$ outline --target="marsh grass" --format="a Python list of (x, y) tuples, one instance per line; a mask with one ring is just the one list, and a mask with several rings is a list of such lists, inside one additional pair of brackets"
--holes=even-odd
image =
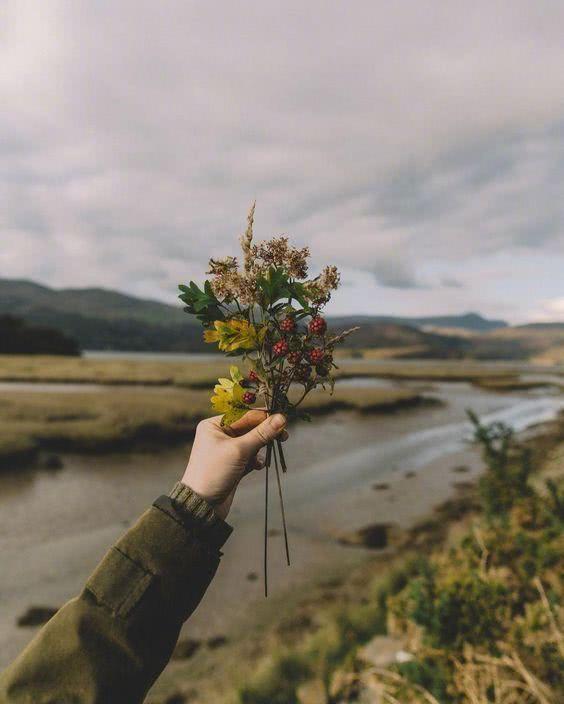
[[(366, 578), (362, 586), (362, 601), (340, 607), (317, 617), (319, 626), (316, 632), (297, 641), (293, 647), (270, 648), (270, 656), (261, 663), (254, 677), (239, 686), (238, 704), (265, 704), (272, 701), (288, 704), (302, 701), (298, 696), (304, 681), (316, 681), (323, 687), (325, 702), (383, 701), (393, 704), (447, 704), (557, 704), (563, 692), (564, 641), (562, 623), (562, 528), (564, 495), (562, 464), (549, 493), (534, 493), (526, 486), (503, 511), (507, 520), (497, 523), (480, 504), (473, 515), (464, 515), (465, 530), (453, 542), (447, 534), (421, 550), (417, 558), (396, 562), (386, 577)], [(374, 635), (385, 633), (404, 638), (412, 659), (388, 668), (367, 667), (355, 656), (359, 647)], [(550, 457), (549, 472), (554, 477), (554, 457), (560, 457), (564, 436), (564, 418), (558, 419), (544, 437), (535, 439), (534, 458)], [(291, 662), (295, 678), (281, 678), (281, 662)], [(371, 572), (376, 575), (382, 572), (377, 563)], [(516, 453), (509, 461), (519, 461)]]
[[(192, 388), (210, 388), (219, 376), (226, 376), (230, 362), (219, 356), (216, 361), (191, 359), (190, 361), (166, 360), (67, 358), (51, 356), (0, 355), (0, 381), (119, 384), (144, 385), (173, 385)], [(514, 379), (518, 374), (518, 367), (499, 367), (490, 364), (460, 361), (442, 361), (422, 363), (416, 360), (399, 362), (364, 359), (366, 360), (338, 360), (340, 369), (336, 371), (336, 378), (364, 377), (369, 378), (379, 377), (404, 380), (459, 381), (475, 381), (481, 379)]]
[[(129, 389), (104, 389), (72, 393), (32, 392), (7, 392), (0, 395), (0, 465), (10, 466), (27, 462), (41, 449), (63, 451), (100, 452), (120, 450), (128, 451), (146, 446), (157, 447), (167, 445), (170, 441), (185, 442), (191, 440), (198, 422), (212, 414), (208, 390), (183, 389), (172, 387), (156, 388), (139, 386)], [(424, 403), (423, 398), (418, 393), (400, 389), (363, 389), (353, 390), (344, 388), (331, 395), (321, 393), (312, 395), (307, 404), (307, 410), (312, 414), (322, 414), (342, 409), (363, 412), (387, 412)]]

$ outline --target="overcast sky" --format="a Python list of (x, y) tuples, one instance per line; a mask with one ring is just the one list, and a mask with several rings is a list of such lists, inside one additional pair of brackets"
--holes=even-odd
[(559, 0), (499, 1), (274, 1), (68, 0), (4, 0), (0, 6), (0, 277), (29, 278), (57, 287), (105, 286), (174, 303), (178, 281), (202, 278), (209, 255), (235, 254), (248, 206), (257, 198), (256, 237), (285, 233), (313, 250), (315, 267), (334, 262), (342, 269), (344, 285), (331, 303), (332, 313), (438, 314), (475, 310), (515, 322), (564, 318), (564, 3)]

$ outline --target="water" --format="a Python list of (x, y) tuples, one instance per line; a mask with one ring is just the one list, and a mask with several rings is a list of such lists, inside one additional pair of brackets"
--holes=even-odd
[[(464, 478), (473, 477), (480, 467), (475, 451), (468, 446), (470, 427), (464, 411), (471, 406), (484, 421), (503, 420), (520, 430), (551, 418), (564, 406), (564, 400), (554, 395), (524, 392), (501, 395), (481, 390), (464, 383), (434, 383), (430, 394), (443, 400), (446, 405), (386, 415), (366, 416), (342, 412), (292, 428), (286, 452), (290, 470), (284, 481), (293, 565), (289, 570), (284, 564), (281, 536), (272, 537), (270, 547), (271, 589), (277, 591), (301, 584), (334, 565), (349, 566), (364, 558), (364, 551), (341, 547), (334, 537), (377, 520), (408, 525), (452, 493), (452, 483), (461, 477), (451, 473), (453, 465), (466, 464), (469, 470)], [(182, 447), (156, 453), (138, 453), (92, 457), (65, 454), (62, 471), (22, 471), (0, 475), (0, 596), (0, 667), (8, 662), (27, 642), (34, 631), (15, 628), (15, 619), (32, 604), (58, 606), (78, 592), (105, 550), (158, 495), (166, 492), (183, 473), (188, 450)], [(249, 573), (261, 573), (264, 473), (255, 473), (240, 487), (229, 520), (236, 528), (227, 545), (221, 567), (203, 603), (189, 623), (192, 637), (221, 634), (238, 618), (261, 599), (261, 581), (248, 581)], [(272, 491), (271, 526), (279, 530), (280, 520)], [(375, 493), (370, 486), (385, 479), (390, 485), (389, 491)], [(417, 472), (414, 478), (406, 478), (406, 472)]]

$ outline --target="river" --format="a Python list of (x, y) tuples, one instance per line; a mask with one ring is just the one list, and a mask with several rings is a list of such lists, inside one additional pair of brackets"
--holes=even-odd
[[(378, 520), (408, 526), (453, 492), (453, 482), (474, 477), (481, 467), (475, 450), (466, 443), (470, 430), (464, 410), (472, 407), (484, 420), (502, 420), (520, 429), (551, 419), (564, 405), (564, 399), (543, 389), (499, 395), (462, 383), (435, 383), (427, 393), (442, 400), (445, 405), (374, 416), (338, 413), (292, 428), (286, 451), (289, 467), (284, 484), (293, 565), (285, 566), (275, 491), (272, 491), (271, 526), (279, 533), (270, 539), (270, 585), (273, 593), (301, 584), (334, 565), (347, 566), (365, 558), (366, 550), (343, 547), (335, 539), (339, 534)], [(34, 470), (2, 473), (0, 482), (0, 668), (20, 650), (34, 633), (34, 629), (16, 628), (15, 619), (31, 605), (58, 606), (79, 591), (86, 578), (108, 547), (158, 495), (167, 491), (182, 474), (188, 449), (177, 448), (164, 451), (98, 456), (63, 455), (64, 467), (58, 471)], [(220, 571), (199, 609), (189, 623), (192, 637), (220, 635), (263, 598), (261, 580), (264, 473), (256, 473), (241, 486), (228, 520), (237, 528), (227, 544)], [(386, 491), (373, 491), (373, 482), (390, 484)], [(468, 468), (464, 475), (453, 473), (453, 467), (463, 464)], [(383, 382), (363, 380), (363, 385)]]

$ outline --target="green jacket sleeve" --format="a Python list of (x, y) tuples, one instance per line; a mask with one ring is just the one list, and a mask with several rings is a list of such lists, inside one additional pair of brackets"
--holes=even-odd
[(142, 702), (148, 690), (167, 664), (176, 643), (182, 624), (196, 608), (218, 567), (221, 547), (231, 531), (230, 526), (220, 520), (204, 500), (182, 484), (177, 484), (169, 496), (162, 496), (110, 550), (88, 580), (81, 594), (66, 604), (41, 630), (30, 644), (0, 677), (0, 704), (130, 704)]

